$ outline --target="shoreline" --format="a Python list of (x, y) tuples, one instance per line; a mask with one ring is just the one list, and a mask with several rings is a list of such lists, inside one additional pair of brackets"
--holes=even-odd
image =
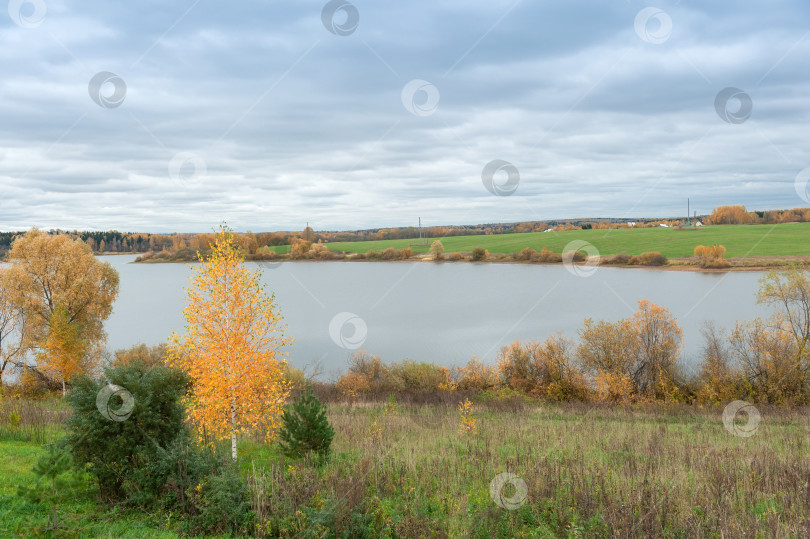
[[(626, 269), (642, 269), (662, 271), (679, 271), (709, 273), (748, 272), (763, 272), (782, 269), (798, 264), (810, 270), (810, 255), (789, 255), (782, 257), (734, 257), (727, 259), (730, 265), (726, 268), (702, 268), (691, 257), (683, 258), (672, 258), (664, 265), (598, 264), (598, 267)], [(436, 260), (426, 255), (415, 255), (406, 259), (394, 259), (386, 260), (378, 259), (334, 258), (328, 259), (310, 258), (296, 259), (282, 258), (258, 260), (245, 259), (246, 262), (275, 264), (294, 262), (335, 262), (358, 263), (422, 263), (453, 264), (457, 263), (476, 264), (498, 264), (544, 266), (565, 266), (563, 262), (537, 262), (513, 260), (508, 254), (497, 253), (489, 259), (480, 261), (473, 261), (467, 258), (455, 260), (446, 257), (442, 260)], [(136, 264), (192, 264), (198, 261), (152, 259), (129, 263)], [(117, 255), (134, 253), (114, 253)]]

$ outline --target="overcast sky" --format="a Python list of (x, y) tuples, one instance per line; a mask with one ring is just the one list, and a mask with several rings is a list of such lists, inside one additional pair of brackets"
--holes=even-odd
[(427, 225), (499, 222), (594, 216), (632, 217), (684, 215), (688, 196), (697, 212), (708, 212), (717, 204), (745, 204), (750, 210), (809, 206), (803, 170), (810, 166), (810, 7), (806, 0), (710, 2), (682, 1), (559, 0), (308, 1), (103, 1), (11, 0), (7, 14), (0, 14), (0, 231), (31, 226), (138, 231), (206, 231), (225, 221), (238, 230), (302, 229), (307, 221), (317, 230), (413, 225), (420, 216)]

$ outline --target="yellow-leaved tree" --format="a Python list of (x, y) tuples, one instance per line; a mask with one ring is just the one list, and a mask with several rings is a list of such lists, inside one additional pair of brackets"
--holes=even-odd
[(207, 261), (199, 255), (201, 264), (193, 270), (184, 313), (187, 324), (185, 334), (171, 336), (166, 362), (187, 372), (192, 382), (189, 405), (189, 415), (202, 431), (216, 439), (231, 438), (232, 459), (237, 459), (237, 434), (248, 430), (261, 432), (267, 441), (272, 441), (280, 425), (283, 407), (289, 394), (289, 384), (285, 378), (286, 353), (281, 349), (292, 340), (285, 336), (280, 314), (274, 303), (274, 297), (267, 295), (260, 281), (260, 271), (252, 272), (244, 266), (244, 256), (235, 237), (227, 227), (221, 226)]
[(72, 377), (78, 374), (94, 375), (100, 362), (106, 338), (102, 323), (112, 314), (112, 306), (118, 294), (119, 278), (117, 271), (108, 263), (97, 260), (88, 246), (80, 240), (63, 233), (47, 233), (34, 229), (14, 240), (8, 256), (9, 267), (3, 271), (2, 282), (3, 295), (17, 317), (22, 339), (22, 353), (31, 352), (36, 361), (32, 363), (17, 355), (16, 364), (52, 386), (61, 386), (64, 393)]

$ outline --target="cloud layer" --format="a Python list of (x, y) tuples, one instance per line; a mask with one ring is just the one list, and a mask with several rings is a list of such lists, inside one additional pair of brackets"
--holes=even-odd
[[(796, 174), (810, 166), (810, 152), (804, 134), (810, 113), (810, 12), (801, 0), (747, 1), (712, 6), (683, 2), (598, 2), (466, 1), (414, 2), (320, 1), (223, 3), (214, 1), (109, 3), (12, 0), (0, 26), (0, 119), (0, 230), (32, 226), (157, 231), (202, 231), (224, 220), (239, 230), (301, 229), (306, 221), (317, 229), (412, 225), (420, 215), (426, 224), (472, 223), (596, 216), (676, 216), (684, 214), (687, 196), (700, 213), (722, 203), (740, 203), (754, 209), (808, 206), (795, 189)], [(483, 186), (482, 171), (494, 159), (509, 162), (519, 171), (519, 185), (510, 196), (498, 196)], [(729, 86), (743, 91), (717, 107), (716, 96)], [(503, 169), (494, 182), (508, 181)]]

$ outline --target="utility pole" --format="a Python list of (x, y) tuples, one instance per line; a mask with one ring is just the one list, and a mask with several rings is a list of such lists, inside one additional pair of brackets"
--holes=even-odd
[[(687, 202), (688, 206), (687, 213), (687, 221), (688, 223), (691, 213), (690, 204), (690, 200), (688, 197)], [(689, 224), (691, 224), (690, 222)]]
[(419, 242), (421, 245), (422, 241), (422, 234), (421, 221), (421, 217), (419, 217)]

